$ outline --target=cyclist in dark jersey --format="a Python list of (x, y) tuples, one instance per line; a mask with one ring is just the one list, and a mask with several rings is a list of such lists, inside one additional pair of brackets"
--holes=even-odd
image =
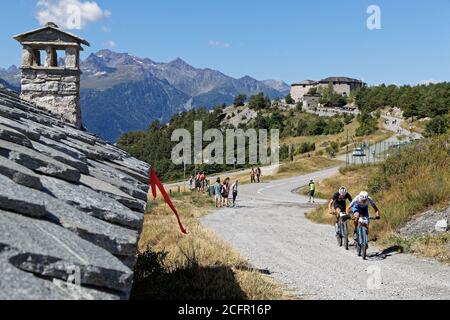
[(341, 187), (338, 192), (335, 193), (329, 203), (329, 213), (336, 216), (336, 232), (338, 232), (338, 227), (339, 221), (341, 214), (345, 214), (346, 213), (347, 205), (347, 199), (351, 203), (353, 200), (346, 187)]

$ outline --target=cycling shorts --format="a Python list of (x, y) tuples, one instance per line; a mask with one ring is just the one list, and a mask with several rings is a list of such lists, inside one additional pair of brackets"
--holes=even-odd
[(369, 207), (367, 206), (357, 206), (357, 205), (352, 207), (352, 211), (355, 215), (355, 213), (359, 213), (359, 217), (369, 217)]

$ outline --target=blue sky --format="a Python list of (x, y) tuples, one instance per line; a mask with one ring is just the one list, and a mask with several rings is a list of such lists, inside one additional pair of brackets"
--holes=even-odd
[[(124, 52), (162, 62), (167, 62), (179, 57), (196, 67), (206, 67), (216, 69), (235, 77), (249, 75), (258, 79), (279, 79), (290, 83), (307, 79), (319, 79), (329, 76), (339, 75), (359, 78), (371, 84), (385, 83), (412, 84), (430, 80), (439, 81), (450, 81), (450, 0), (343, 0), (339, 1), (325, 0), (304, 1), (298, 0), (222, 0), (175, 0), (155, 1), (133, 0), (123, 1), (89, 0), (97, 3), (97, 14), (85, 13), (88, 21), (81, 30), (70, 31), (90, 40), (92, 47), (83, 52), (83, 57), (100, 49), (110, 47), (115, 51)], [(39, 25), (37, 15), (47, 8), (37, 5), (37, 0), (18, 0), (12, 1), (2, 1), (0, 16), (0, 66), (5, 67), (20, 63), (20, 47), (10, 36), (35, 28)], [(382, 30), (368, 30), (366, 23), (369, 16), (366, 11), (371, 4), (379, 5), (381, 12)], [(51, 5), (57, 5), (62, 0), (44, 0)], [(87, 0), (68, 0), (77, 5)]]

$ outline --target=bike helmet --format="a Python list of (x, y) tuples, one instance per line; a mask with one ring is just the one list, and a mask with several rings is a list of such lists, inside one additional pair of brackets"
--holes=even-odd
[(339, 189), (339, 193), (341, 196), (345, 196), (348, 192), (347, 188), (346, 187), (342, 187)]
[(364, 191), (362, 191), (359, 195), (359, 200), (368, 200), (369, 198), (368, 192)]

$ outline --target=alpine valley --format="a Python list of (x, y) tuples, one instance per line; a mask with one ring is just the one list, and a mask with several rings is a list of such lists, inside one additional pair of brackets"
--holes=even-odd
[[(271, 80), (259, 81), (248, 76), (238, 79), (233, 78), (215, 70), (195, 68), (179, 58), (169, 63), (161, 63), (155, 62), (148, 58), (141, 58), (125, 53), (117, 53), (110, 50), (102, 50), (87, 57), (81, 64), (83, 74), (81, 81), (82, 86), (81, 99), (84, 126), (90, 131), (112, 142), (116, 141), (122, 134), (132, 131), (145, 130), (153, 120), (158, 120), (164, 123), (169, 121), (174, 114), (197, 107), (205, 107), (209, 109), (217, 105), (226, 104), (231, 104), (236, 96), (240, 94), (251, 95), (262, 92), (271, 98), (284, 97), (289, 93), (290, 87), (282, 81)], [(15, 65), (7, 69), (0, 69), (0, 85), (16, 91), (20, 88), (20, 71)]]

